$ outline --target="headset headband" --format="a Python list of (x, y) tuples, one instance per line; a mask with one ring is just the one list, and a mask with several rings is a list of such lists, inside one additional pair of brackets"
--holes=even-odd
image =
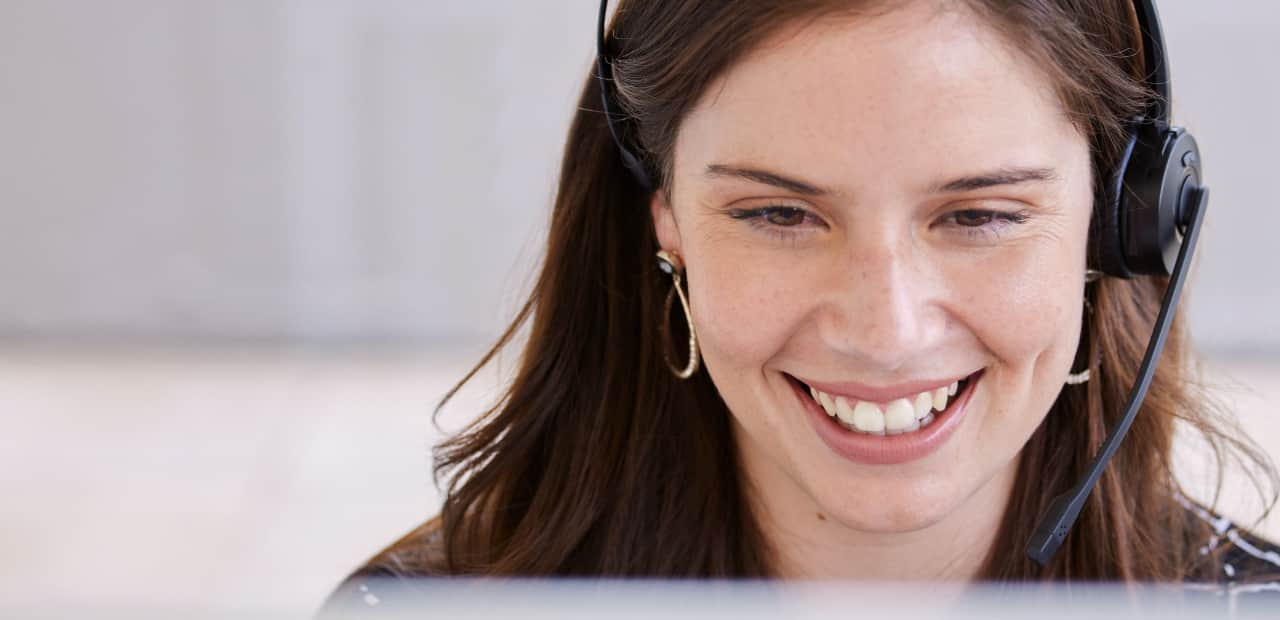
[[(1133, 6), (1139, 27), (1145, 70), (1144, 82), (1156, 95), (1148, 104), (1143, 118), (1162, 129), (1170, 126), (1171, 92), (1167, 58), (1158, 14), (1153, 0), (1135, 0)], [(597, 77), (600, 85), (602, 104), (610, 133), (620, 153), (624, 166), (640, 186), (647, 192), (653, 191), (654, 185), (640, 158), (627, 147), (621, 127), (628, 116), (620, 109), (610, 84), (613, 80), (612, 57), (607, 53), (606, 36), (607, 0), (601, 0), (597, 28)]]
[(655, 188), (641, 160), (625, 146), (620, 126), (628, 116), (620, 111), (609, 83), (613, 81), (612, 58), (606, 53), (605, 28), (608, 0), (601, 0), (598, 22), (597, 55), (597, 76), (600, 86), (603, 110), (605, 114), (609, 131), (619, 151), (623, 163), (637, 183), (647, 193), (652, 192)]
[(1158, 13), (1153, 0), (1135, 0), (1134, 5), (1142, 41), (1145, 70), (1145, 81), (1150, 89), (1157, 95), (1148, 105), (1146, 118), (1163, 126), (1170, 125), (1171, 90), (1165, 46)]

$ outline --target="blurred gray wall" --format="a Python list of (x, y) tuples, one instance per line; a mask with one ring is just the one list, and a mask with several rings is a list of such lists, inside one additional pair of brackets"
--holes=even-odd
[[(372, 0), (0, 0), (0, 338), (33, 340), (266, 341), (325, 343), (471, 344), (493, 337), (513, 311), (537, 261), (565, 130), (593, 51), (595, 0), (452, 2)], [(1188, 307), (1198, 341), (1214, 350), (1280, 353), (1280, 263), (1271, 252), (1280, 217), (1273, 194), (1280, 99), (1280, 4), (1264, 0), (1221, 2), (1166, 0), (1161, 6), (1171, 50), (1177, 113), (1201, 140), (1214, 197)]]

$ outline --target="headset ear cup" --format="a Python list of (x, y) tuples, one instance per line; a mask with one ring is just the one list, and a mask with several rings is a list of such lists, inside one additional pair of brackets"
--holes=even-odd
[(1120, 278), (1130, 278), (1134, 275), (1126, 265), (1122, 233), (1125, 224), (1124, 219), (1125, 204), (1124, 185), (1126, 173), (1130, 166), (1137, 139), (1136, 131), (1130, 130), (1125, 147), (1107, 183), (1106, 193), (1095, 215), (1093, 229), (1093, 263), (1097, 269), (1110, 276)]
[(1129, 278), (1139, 275), (1169, 275), (1175, 262), (1189, 206), (1201, 184), (1200, 157), (1195, 139), (1182, 128), (1164, 128), (1137, 118), (1131, 126), (1129, 139), (1110, 182), (1108, 194), (1096, 220), (1094, 250), (1096, 263), (1101, 271), (1113, 277)]
[(1169, 276), (1172, 272), (1181, 242), (1181, 230), (1185, 226), (1190, 204), (1201, 184), (1200, 159), (1197, 144), (1193, 137), (1180, 127), (1163, 130), (1153, 125), (1143, 124), (1136, 133), (1137, 139), (1126, 171), (1120, 208), (1120, 238), (1126, 269), (1133, 274)]

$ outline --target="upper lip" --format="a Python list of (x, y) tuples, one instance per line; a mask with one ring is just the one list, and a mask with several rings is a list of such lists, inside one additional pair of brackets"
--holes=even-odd
[(911, 398), (921, 393), (947, 387), (956, 382), (967, 379), (972, 373), (946, 379), (913, 381), (878, 387), (855, 382), (825, 382), (811, 381), (799, 377), (795, 378), (808, 386), (834, 397), (843, 396), (851, 400), (867, 401), (877, 403), (887, 403), (902, 398)]

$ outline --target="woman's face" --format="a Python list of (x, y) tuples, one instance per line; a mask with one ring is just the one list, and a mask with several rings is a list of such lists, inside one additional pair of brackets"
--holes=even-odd
[[(651, 204), (661, 246), (681, 254), (704, 365), (733, 415), (736, 436), (755, 496), (773, 511), (804, 513), (862, 532), (910, 532), (962, 515), (1002, 511), (1019, 451), (1062, 389), (1080, 338), (1087, 233), (1092, 201), (1089, 147), (1063, 110), (1048, 79), (977, 16), (960, 9), (940, 10), (935, 3), (914, 3), (882, 15), (818, 20), (779, 33), (713, 83), (680, 127), (675, 147), (670, 205), (659, 194)], [(939, 411), (933, 408), (936, 389), (969, 378)]]

